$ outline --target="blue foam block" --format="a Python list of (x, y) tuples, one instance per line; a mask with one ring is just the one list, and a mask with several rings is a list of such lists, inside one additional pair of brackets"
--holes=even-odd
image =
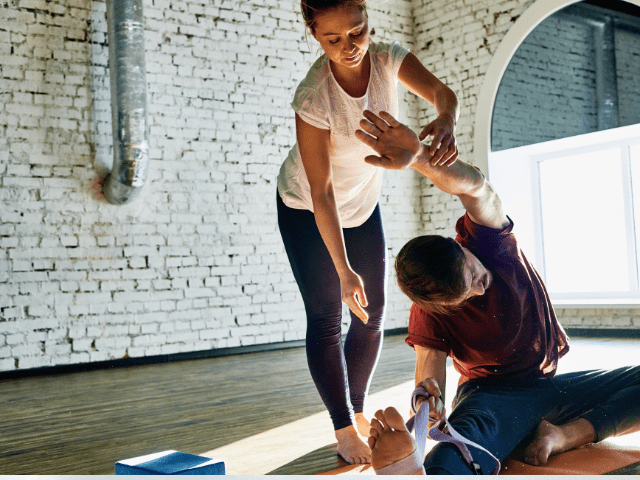
[(180, 452), (172, 450), (162, 452), (148, 455), (120, 461), (116, 462), (115, 467), (115, 475), (225, 475), (225, 465), (223, 461), (195, 455)]

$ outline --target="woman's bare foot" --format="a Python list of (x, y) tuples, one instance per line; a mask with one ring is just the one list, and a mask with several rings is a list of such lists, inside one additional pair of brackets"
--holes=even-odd
[(531, 465), (538, 466), (546, 464), (550, 456), (565, 452), (585, 444), (593, 442), (597, 439), (595, 431), (591, 423), (584, 419), (579, 419), (561, 426), (556, 426), (545, 420), (542, 421), (537, 428), (532, 441), (524, 450), (524, 462)]
[(358, 435), (356, 428), (352, 425), (347, 427), (340, 429), (335, 432), (336, 438), (338, 441), (337, 452), (346, 462), (353, 464), (369, 464), (371, 461), (371, 450)]
[(358, 433), (361, 437), (368, 438), (370, 434), (371, 425), (364, 415), (364, 413), (355, 413), (356, 425)]
[[(398, 411), (393, 407), (389, 407), (383, 411), (379, 409), (371, 423), (371, 434), (368, 440), (372, 453), (371, 463), (374, 470), (378, 470), (407, 457), (413, 454), (416, 449), (415, 441), (407, 429), (404, 420)], [(421, 468), (411, 473), (416, 474), (424, 474), (424, 469)]]

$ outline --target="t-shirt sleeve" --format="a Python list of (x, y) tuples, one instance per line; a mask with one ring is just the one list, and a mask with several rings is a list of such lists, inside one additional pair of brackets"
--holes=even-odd
[(478, 253), (490, 256), (494, 258), (504, 255), (517, 255), (518, 247), (516, 239), (513, 231), (514, 223), (508, 216), (509, 224), (503, 229), (495, 229), (478, 224), (472, 221), (467, 213), (458, 219), (456, 226), (457, 235), (456, 239), (460, 244), (478, 254)]
[(392, 43), (377, 42), (375, 45), (376, 53), (384, 64), (387, 71), (391, 74), (394, 79), (397, 79), (398, 72), (404, 59), (409, 52), (410, 51), (402, 46), (397, 41)]
[(397, 77), (400, 68), (404, 59), (409, 52), (409, 50), (403, 47), (397, 42), (393, 42), (391, 46), (390, 51), (391, 67), (395, 77)]
[(326, 106), (321, 94), (316, 89), (304, 86), (300, 86), (296, 91), (293, 102), (291, 104), (292, 108), (300, 117), (305, 122), (317, 128), (326, 130), (330, 129), (329, 115), (330, 109)]
[(408, 334), (405, 340), (406, 343), (414, 349), (416, 345), (428, 348), (438, 350), (449, 354), (451, 349), (446, 339), (448, 335), (441, 327), (433, 315), (423, 310), (414, 303), (411, 308), (408, 329)]

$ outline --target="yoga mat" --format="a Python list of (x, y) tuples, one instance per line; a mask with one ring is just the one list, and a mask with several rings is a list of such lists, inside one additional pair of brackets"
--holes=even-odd
[[(499, 474), (509, 475), (600, 475), (614, 472), (618, 470), (640, 462), (640, 448), (616, 445), (606, 441), (598, 443), (585, 445), (570, 451), (550, 457), (546, 465), (542, 466), (532, 466), (513, 459), (506, 459)], [(637, 473), (640, 473), (639, 465)]]

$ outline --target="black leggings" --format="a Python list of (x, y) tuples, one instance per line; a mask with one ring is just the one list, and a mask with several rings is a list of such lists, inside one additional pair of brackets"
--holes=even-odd
[(351, 425), (354, 421), (354, 414), (363, 412), (364, 402), (382, 344), (382, 327), (385, 310), (386, 282), (386, 246), (379, 204), (364, 225), (343, 229), (346, 249), (349, 261), (354, 271), (362, 278), (368, 305), (365, 309), (369, 317), (367, 325), (351, 312), (351, 323), (343, 348), (341, 335), (342, 307), (340, 282), (336, 269), (317, 227), (314, 214), (307, 210), (293, 209), (285, 206), (278, 193), (277, 202), (279, 227), (290, 263), (304, 302), (307, 318), (306, 347), (308, 364), (312, 378), (337, 430)]

